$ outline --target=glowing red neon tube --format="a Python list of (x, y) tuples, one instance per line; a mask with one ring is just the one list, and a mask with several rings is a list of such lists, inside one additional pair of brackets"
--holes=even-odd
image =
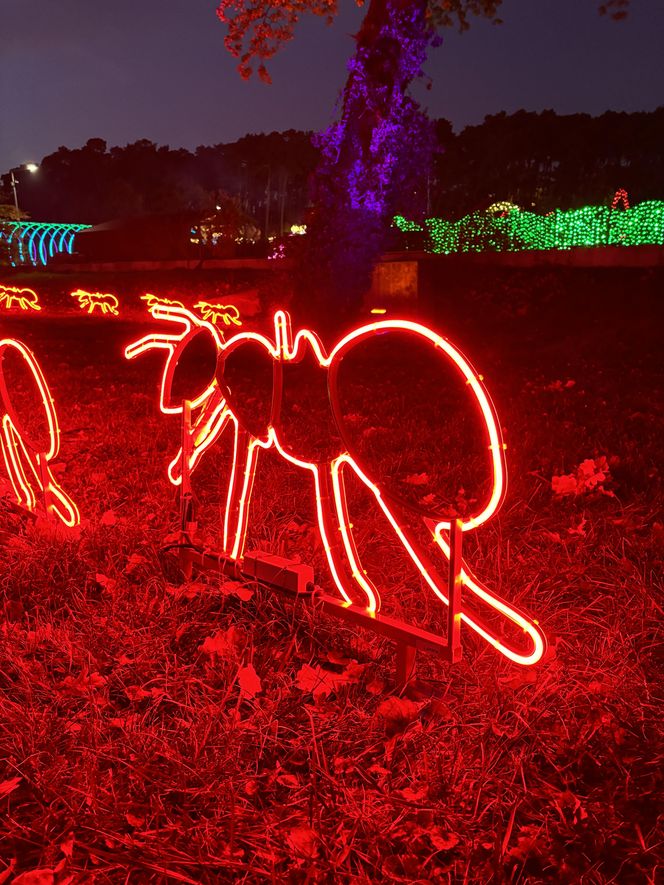
[[(12, 339), (1, 339), (0, 344), (0, 446), (6, 470), (19, 504), (32, 512), (37, 511), (42, 501), (47, 513), (53, 515), (70, 528), (80, 523), (80, 515), (75, 503), (56, 481), (51, 472), (49, 464), (58, 455), (60, 446), (60, 433), (55, 405), (41, 369), (34, 355), (22, 342)], [(5, 355), (10, 349), (18, 353), (31, 373), (40, 395), (48, 428), (49, 446), (45, 452), (32, 441), (22, 424), (13, 404), (3, 365)]]
[[(192, 402), (192, 409), (201, 409), (192, 426), (193, 453), (190, 459), (191, 468), (227, 427), (234, 427), (234, 456), (229, 481), (223, 540), (224, 551), (236, 560), (243, 556), (253, 484), (260, 450), (274, 447), (284, 459), (312, 474), (316, 503), (318, 526), (332, 578), (343, 600), (352, 602), (351, 585), (362, 593), (369, 611), (374, 612), (380, 609), (380, 594), (362, 566), (348, 518), (343, 472), (351, 469), (370, 492), (425, 582), (441, 601), (447, 605), (446, 585), (427, 564), (424, 553), (397, 516), (394, 505), (383, 492), (380, 481), (371, 479), (350, 450), (342, 451), (328, 462), (319, 463), (301, 458), (286, 449), (280, 436), (280, 397), (273, 400), (272, 418), (258, 437), (244, 432), (233, 409), (233, 394), (223, 383), (223, 368), (226, 357), (247, 342), (260, 345), (279, 368), (289, 361), (297, 361), (309, 350), (326, 374), (334, 409), (336, 369), (345, 355), (361, 342), (379, 333), (398, 332), (410, 334), (443, 354), (463, 378), (485, 428), (492, 469), (492, 489), (481, 511), (462, 522), (463, 532), (477, 529), (496, 513), (504, 499), (506, 484), (504, 447), (495, 410), (479, 375), (459, 350), (446, 339), (422, 325), (408, 320), (383, 320), (364, 325), (345, 336), (327, 355), (319, 337), (310, 330), (300, 330), (293, 339), (290, 318), (284, 310), (274, 314), (274, 341), (259, 333), (242, 332), (223, 342), (210, 324), (201, 321), (185, 309), (154, 306), (153, 317), (183, 326), (181, 333), (146, 336), (126, 349), (128, 359), (154, 347), (168, 349), (168, 360), (162, 377), (161, 408), (166, 413), (182, 412), (182, 407), (169, 406), (167, 398), (177, 360), (196, 332), (196, 326), (207, 328), (218, 346), (221, 375)], [(529, 641), (529, 652), (513, 647), (465, 604), (461, 618), (470, 628), (510, 660), (527, 666), (536, 663), (545, 651), (545, 638), (538, 624), (481, 583), (464, 560), (461, 580), (476, 598), (514, 626)], [(450, 519), (425, 520), (433, 542), (449, 561)], [(169, 474), (175, 484), (180, 479), (174, 472), (179, 461), (178, 455), (170, 465)], [(344, 421), (337, 409), (333, 415), (338, 426)]]

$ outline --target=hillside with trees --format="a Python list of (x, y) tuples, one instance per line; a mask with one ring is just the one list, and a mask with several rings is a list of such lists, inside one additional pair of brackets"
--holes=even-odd
[[(320, 155), (309, 132), (291, 131), (247, 135), (235, 142), (198, 147), (193, 151), (159, 146), (145, 139), (125, 146), (108, 147), (104, 139), (92, 138), (80, 149), (61, 148), (44, 158), (36, 175), (14, 170), (20, 180), (21, 208), (36, 220), (94, 223), (139, 215), (212, 210), (230, 200), (253, 219), (258, 229), (276, 236), (306, 221), (311, 199), (311, 180)], [(468, 126), (456, 135), (447, 119), (435, 121), (436, 142), (433, 167), (413, 176), (412, 186), (419, 191), (420, 213), (456, 219), (502, 199), (539, 213), (609, 201), (618, 187), (626, 188), (632, 202), (664, 198), (664, 106), (652, 112), (558, 115), (552, 111), (501, 113), (487, 117), (480, 125)], [(7, 188), (3, 202), (10, 204), (10, 193)]]

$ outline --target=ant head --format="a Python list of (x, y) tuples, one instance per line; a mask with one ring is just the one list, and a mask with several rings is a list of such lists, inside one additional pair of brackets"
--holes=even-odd
[(221, 348), (221, 340), (214, 326), (202, 320), (184, 307), (155, 303), (149, 310), (154, 319), (165, 321), (179, 328), (177, 332), (153, 333), (128, 345), (125, 350), (126, 358), (131, 359), (149, 350), (162, 349), (167, 351), (167, 357), (162, 376), (160, 407), (163, 412), (169, 414), (181, 413), (183, 400), (188, 400), (193, 408), (201, 406), (209, 397), (213, 385), (217, 354)]
[(203, 404), (208, 397), (214, 381), (218, 351), (217, 337), (205, 326), (198, 326), (192, 328), (173, 348), (164, 367), (162, 394), (162, 403), (169, 412), (181, 412), (183, 400), (189, 401), (193, 408)]

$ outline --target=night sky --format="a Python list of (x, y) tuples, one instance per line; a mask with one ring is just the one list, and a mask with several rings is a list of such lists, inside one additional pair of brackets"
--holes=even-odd
[[(111, 146), (145, 138), (177, 148), (232, 141), (249, 132), (322, 128), (331, 121), (337, 96), (345, 78), (345, 63), (354, 48), (350, 35), (358, 29), (363, 13), (351, 0), (340, 0), (342, 12), (332, 28), (311, 17), (302, 23), (294, 41), (271, 63), (273, 86), (241, 81), (223, 44), (225, 29), (215, 17), (215, 0), (0, 0), (0, 171), (27, 161), (37, 161), (60, 146), (78, 147), (91, 137), (103, 137)], [(629, 19), (619, 24), (597, 14), (597, 0), (504, 0), (501, 27), (477, 21), (466, 35), (446, 30), (442, 47), (433, 51), (426, 70), (432, 79), (432, 90), (417, 92), (432, 116), (449, 118), (457, 129), (500, 111), (555, 109), (558, 113), (651, 110), (664, 102), (664, 0), (633, 0)]]

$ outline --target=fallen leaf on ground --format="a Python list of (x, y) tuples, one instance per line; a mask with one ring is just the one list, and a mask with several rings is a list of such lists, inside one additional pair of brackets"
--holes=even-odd
[(317, 857), (318, 853), (318, 840), (314, 831), (308, 826), (304, 825), (292, 828), (286, 839), (296, 854), (303, 858), (310, 859)]
[(113, 592), (115, 588), (117, 583), (115, 579), (110, 578), (102, 573), (96, 573), (95, 578), (96, 583), (101, 587), (109, 592)]
[(427, 474), (423, 472), (419, 474), (410, 474), (405, 478), (405, 482), (410, 485), (417, 486), (421, 486), (425, 485), (429, 482), (429, 478)]
[(147, 563), (147, 559), (139, 554), (133, 553), (135, 554), (131, 554), (127, 561), (127, 565), (125, 567), (124, 572), (126, 575), (130, 575), (138, 569), (142, 565)]
[(21, 874), (14, 879), (12, 885), (54, 885), (54, 875), (53, 870), (44, 868), (31, 871)]
[(247, 697), (252, 698), (262, 690), (261, 680), (252, 664), (248, 664), (239, 671), (238, 677), (238, 681), (240, 688), (240, 693), (241, 697)]
[(438, 851), (448, 851), (455, 847), (459, 842), (459, 836), (451, 832), (444, 835), (439, 831), (428, 832), (428, 836), (434, 848)]
[(225, 581), (219, 588), (221, 593), (226, 596), (235, 596), (244, 602), (251, 600), (254, 594), (253, 590), (240, 582), (234, 581)]
[(237, 657), (240, 651), (244, 646), (246, 642), (246, 636), (243, 630), (231, 625), (227, 630), (220, 630), (211, 636), (207, 637), (199, 647), (199, 651), (212, 656), (216, 655), (228, 658)]
[(77, 677), (67, 676), (61, 684), (61, 688), (65, 693), (77, 695), (83, 695), (95, 690), (103, 687), (106, 683), (107, 679), (97, 672), (87, 673), (84, 669)]
[(597, 490), (608, 495), (614, 494), (604, 489), (604, 482), (611, 479), (609, 464), (605, 456), (601, 456), (595, 459), (586, 459), (579, 464), (575, 472), (559, 476), (553, 476), (551, 482), (553, 493), (559, 496), (578, 495)]
[(60, 848), (62, 852), (66, 858), (71, 859), (73, 855), (73, 852), (75, 840), (74, 833), (70, 832), (66, 837), (60, 844)]
[(125, 693), (130, 701), (139, 701), (152, 696), (150, 691), (144, 689), (138, 685), (127, 685), (124, 689)]
[(0, 798), (10, 794), (12, 792), (18, 787), (22, 780), (22, 777), (16, 775), (16, 777), (0, 782)]
[(575, 474), (568, 474), (570, 475), (554, 476), (551, 481), (552, 490), (555, 495), (562, 496), (577, 494), (577, 482)]
[(418, 714), (418, 707), (414, 702), (406, 698), (390, 697), (381, 702), (376, 711), (376, 716), (383, 719), (388, 733), (393, 734), (404, 731), (409, 724), (417, 718)]
[(343, 674), (338, 674), (324, 669), (318, 665), (314, 667), (308, 664), (304, 664), (296, 676), (296, 686), (301, 690), (305, 692), (311, 692), (314, 698), (317, 699), (326, 696), (334, 691), (340, 683), (346, 681)]

